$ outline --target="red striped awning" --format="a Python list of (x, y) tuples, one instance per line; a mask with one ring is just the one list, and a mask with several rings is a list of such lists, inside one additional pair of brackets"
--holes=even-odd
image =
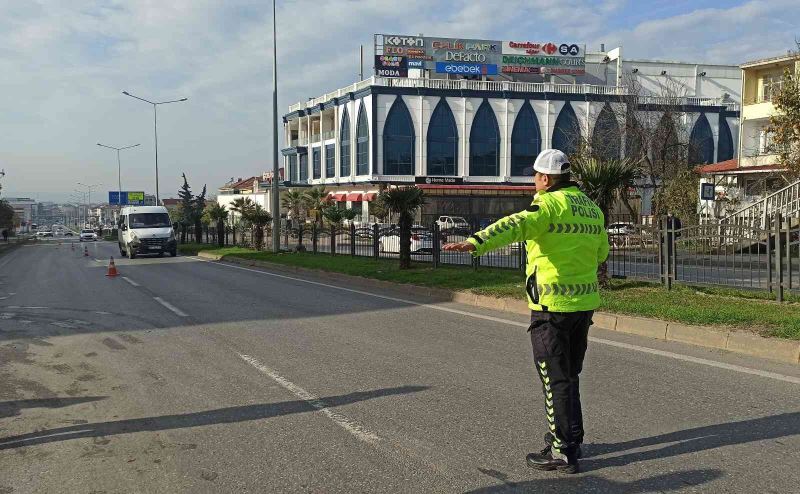
[(377, 193), (373, 192), (368, 192), (370, 193), (365, 193), (363, 196), (363, 201), (374, 201), (377, 197)]
[(346, 200), (347, 193), (332, 193), (330, 194), (329, 195), (329, 199), (338, 202), (342, 202)]
[(347, 194), (346, 199), (348, 201), (353, 201), (357, 202), (362, 200), (362, 193), (351, 193)]

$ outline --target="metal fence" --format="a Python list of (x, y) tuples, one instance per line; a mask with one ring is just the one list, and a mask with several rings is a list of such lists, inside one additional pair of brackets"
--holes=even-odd
[[(680, 227), (670, 218), (657, 219), (647, 225), (638, 218), (615, 216), (610, 218), (608, 230), (610, 249), (608, 260), (608, 273), (613, 278), (649, 281), (662, 284), (670, 289), (674, 283), (717, 286), (770, 291), (780, 302), (786, 293), (800, 294), (800, 222), (776, 215), (766, 228), (720, 224), (708, 224)], [(280, 231), (281, 249), (324, 255), (361, 257), (377, 259), (399, 259), (400, 238), (398, 225), (334, 226), (306, 224), (295, 227), (284, 225)], [(482, 267), (525, 271), (526, 251), (524, 243), (516, 243), (477, 258), (467, 253), (446, 252), (441, 249), (445, 243), (462, 241), (478, 229), (477, 225), (467, 228), (442, 230), (435, 224), (429, 227), (412, 227), (411, 253), (412, 261), (437, 266), (459, 266), (476, 269)], [(225, 246), (254, 247), (252, 229), (225, 229), (223, 240)], [(212, 244), (217, 244), (217, 229), (210, 227), (203, 230), (203, 241)], [(271, 231), (265, 230), (263, 250), (271, 249)], [(194, 242), (193, 228), (188, 228), (188, 242)]]

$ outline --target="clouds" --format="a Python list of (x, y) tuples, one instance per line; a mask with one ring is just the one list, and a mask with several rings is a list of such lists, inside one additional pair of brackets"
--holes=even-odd
[[(0, 167), (5, 167), (4, 192), (65, 198), (77, 182), (104, 183), (116, 188), (116, 156), (96, 147), (96, 141), (119, 146), (141, 142), (142, 146), (123, 154), (123, 187), (153, 191), (152, 109), (120, 94), (123, 89), (150, 99), (189, 98), (189, 102), (166, 106), (159, 111), (159, 159), (162, 195), (170, 195), (180, 184), (180, 174), (185, 171), (195, 188), (207, 183), (212, 191), (231, 176), (245, 176), (271, 168), (271, 4), (262, 0), (93, 0), (20, 2), (15, 0), (0, 0), (0, 93), (4, 98), (0, 121)], [(748, 1), (732, 7), (696, 7), (704, 2), (661, 2), (654, 20), (640, 3), (621, 0), (507, 0), (500, 6), (493, 0), (454, 0), (449, 2), (374, 0), (278, 0), (278, 37), (280, 70), (279, 113), (284, 113), (288, 105), (353, 83), (358, 75), (358, 44), (365, 44), (365, 72), (370, 73), (373, 33), (387, 32), (500, 39), (529, 38), (585, 41), (592, 48), (624, 44), (626, 56), (734, 63), (785, 51), (799, 29), (797, 1)], [(628, 27), (627, 14), (642, 20)]]

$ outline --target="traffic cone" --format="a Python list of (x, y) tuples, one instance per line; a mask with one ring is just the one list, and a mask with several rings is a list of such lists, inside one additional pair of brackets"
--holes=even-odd
[(114, 261), (113, 256), (110, 258), (110, 262), (108, 267), (108, 271), (106, 275), (106, 276), (111, 277), (113, 277), (118, 276), (119, 272), (118, 274)]
[(85, 246), (84, 249), (84, 257), (88, 257), (89, 255), (88, 250), (88, 246)]
[(74, 243), (71, 242), (70, 244), (71, 246), (71, 251), (74, 251), (75, 249)]

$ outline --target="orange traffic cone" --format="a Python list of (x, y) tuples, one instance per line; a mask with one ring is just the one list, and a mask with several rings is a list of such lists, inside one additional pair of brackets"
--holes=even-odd
[(84, 249), (84, 257), (88, 257), (89, 255), (88, 250), (88, 246), (85, 246)]
[(113, 256), (110, 258), (110, 262), (108, 267), (108, 271), (106, 275), (106, 276), (111, 277), (113, 277), (118, 276), (119, 272), (118, 274), (114, 261)]

